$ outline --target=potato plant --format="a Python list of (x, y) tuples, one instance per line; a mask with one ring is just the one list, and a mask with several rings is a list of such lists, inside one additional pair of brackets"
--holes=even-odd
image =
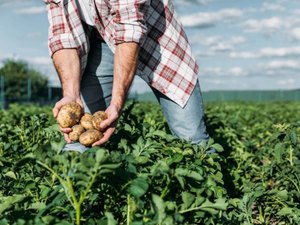
[[(131, 102), (125, 108), (116, 133), (105, 146), (92, 148), (82, 154), (75, 152), (61, 152), (64, 141), (56, 123), (51, 114), (51, 107), (45, 107), (13, 105), (10, 110), (0, 111), (0, 127), (0, 225), (13, 224), (54, 224), (147, 225), (191, 224), (220, 225), (279, 224), (284, 225), (299, 224), (300, 173), (299, 115), (300, 105), (289, 103), (213, 103), (207, 104), (206, 120), (212, 138), (206, 146), (197, 146), (174, 138), (170, 133), (161, 113), (157, 113), (159, 106), (155, 104)], [(218, 150), (217, 154), (210, 155), (205, 152), (212, 147)]]

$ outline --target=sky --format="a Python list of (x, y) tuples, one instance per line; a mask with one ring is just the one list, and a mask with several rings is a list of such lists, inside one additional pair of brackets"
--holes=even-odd
[[(174, 0), (175, 8), (185, 30), (200, 68), (199, 78), (202, 91), (217, 90), (263, 90), (296, 89), (300, 87), (300, 0)], [(42, 0), (0, 0), (0, 67), (5, 59), (21, 59), (27, 61), (29, 65), (39, 70), (48, 77), (52, 86), (59, 86), (59, 81), (49, 56), (47, 44), (48, 26), (47, 14)], [(149, 90), (141, 79), (136, 79), (132, 87), (132, 91), (141, 93)]]

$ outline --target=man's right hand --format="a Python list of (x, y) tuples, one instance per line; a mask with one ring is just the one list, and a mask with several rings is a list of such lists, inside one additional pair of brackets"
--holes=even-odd
[[(61, 100), (56, 103), (52, 111), (53, 112), (53, 116), (56, 118), (62, 106), (69, 103), (74, 102), (78, 103), (83, 109), (83, 105), (81, 100), (80, 97), (72, 97), (66, 96), (61, 99)], [(60, 127), (60, 131), (64, 134), (64, 138), (68, 144), (72, 142), (69, 138), (68, 135), (72, 130), (71, 128), (64, 128)]]

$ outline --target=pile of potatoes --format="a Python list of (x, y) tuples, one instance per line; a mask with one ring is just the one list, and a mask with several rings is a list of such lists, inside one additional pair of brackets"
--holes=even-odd
[(96, 112), (92, 115), (88, 113), (83, 113), (82, 107), (77, 103), (73, 102), (65, 105), (61, 108), (56, 119), (59, 125), (63, 128), (72, 128), (72, 132), (69, 133), (70, 140), (74, 141), (78, 141), (82, 144), (86, 146), (90, 146), (94, 143), (102, 138), (104, 134), (100, 130), (100, 124), (103, 120), (107, 119), (107, 115), (104, 111), (100, 111)]

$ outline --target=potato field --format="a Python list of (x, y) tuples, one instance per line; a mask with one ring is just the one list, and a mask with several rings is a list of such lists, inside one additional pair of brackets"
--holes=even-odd
[[(118, 130), (108, 143), (101, 147), (95, 147), (84, 153), (60, 151), (64, 143), (52, 114), (51, 107), (43, 107), (23, 105), (11, 105), (9, 109), (0, 111), (0, 225), (73, 225), (195, 225), (250, 225), (254, 224), (273, 225), (296, 225), (300, 223), (300, 103), (290, 103), (213, 102), (206, 104), (206, 121), (212, 140), (205, 146), (194, 145), (172, 138), (157, 104), (151, 103), (129, 102), (126, 106), (118, 125)], [(205, 152), (213, 146), (218, 152), (209, 155)]]

